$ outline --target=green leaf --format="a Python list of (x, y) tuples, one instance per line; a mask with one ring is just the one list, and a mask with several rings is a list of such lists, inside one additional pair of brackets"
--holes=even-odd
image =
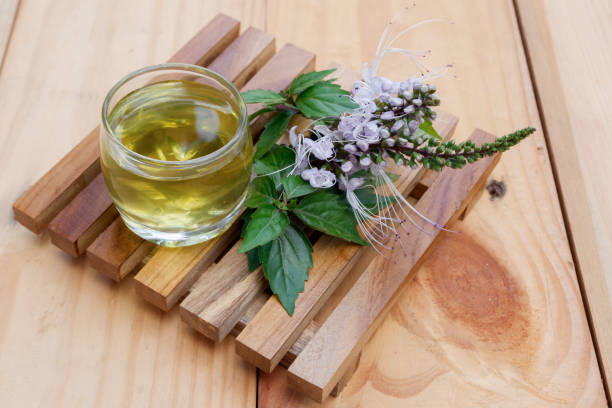
[[(376, 213), (377, 201), (376, 195), (371, 187), (365, 187), (363, 188), (359, 188), (354, 191), (357, 197), (362, 204), (369, 210), (374, 213)], [(397, 201), (395, 197), (391, 196), (386, 196), (386, 203), (383, 196), (379, 196), (378, 203), (383, 209)]]
[(258, 268), (262, 263), (260, 258), (259, 255), (259, 249), (262, 247), (257, 247), (252, 249), (247, 252), (248, 267), (251, 272)]
[(261, 158), (266, 153), (275, 145), (287, 128), (290, 120), (293, 115), (293, 112), (285, 111), (281, 111), (266, 123), (264, 131), (261, 134), (256, 147), (255, 159)]
[(315, 191), (315, 190), (307, 181), (303, 180), (301, 176), (295, 175), (291, 175), (282, 178), (282, 184), (287, 195), (289, 199), (306, 195), (311, 193)]
[(267, 90), (260, 89), (256, 89), (243, 92), (242, 95), (244, 99), (245, 103), (250, 104), (256, 103), (275, 104), (280, 104), (285, 102), (286, 98), (279, 94), (275, 92)]
[(310, 118), (315, 119), (332, 116), (335, 117), (345, 112), (351, 111), (359, 106), (351, 100), (348, 92), (341, 89), (338, 85), (324, 82), (320, 82), (312, 86), (299, 94), (296, 105), (304, 115)]
[(251, 122), (257, 117), (263, 114), (274, 111), (276, 109), (275, 108), (268, 106), (265, 107), (260, 109), (253, 113), (254, 114), (249, 115), (249, 122)]
[(367, 246), (367, 242), (362, 239), (357, 230), (357, 222), (349, 205), (337, 191), (331, 190), (320, 190), (303, 198), (293, 211), (305, 224), (316, 230), (341, 238), (345, 240)]
[(303, 74), (294, 79), (288, 89), (288, 94), (296, 94), (301, 92), (313, 85), (321, 81), (328, 75), (337, 69), (329, 69), (327, 70), (319, 71), (315, 71)]
[(289, 147), (282, 145), (275, 145), (263, 156), (259, 159), (256, 159), (254, 168), (257, 175), (271, 175), (277, 188), (281, 186), (281, 177), (286, 175), (290, 172), (291, 168), (295, 161), (295, 152)]
[(272, 204), (276, 196), (276, 188), (272, 177), (266, 176), (259, 176), (254, 179), (249, 186), (249, 190), (247, 198), (244, 205), (249, 208), (257, 208), (266, 204)]
[(246, 209), (241, 218), (243, 221), (240, 237), (243, 238), (245, 233), (246, 233), (246, 229), (250, 220), (254, 210), (250, 209)]
[(243, 253), (258, 246), (263, 245), (276, 238), (283, 233), (286, 227), (289, 223), (289, 219), (286, 213), (269, 204), (267, 204), (258, 208), (252, 215), (243, 238), (243, 241), (238, 252)]
[(308, 269), (313, 266), (312, 257), (312, 246), (301, 230), (293, 225), (288, 225), (283, 234), (276, 239), (259, 248), (259, 256), (263, 265), (264, 275), (268, 281), (271, 289), (278, 297), (281, 303), (289, 315), (293, 314), (297, 297), (304, 289), (304, 283), (308, 278)]
[(440, 140), (442, 139), (433, 126), (433, 124), (430, 120), (426, 120), (420, 125), (419, 129), (423, 131), (430, 136), (432, 136)]

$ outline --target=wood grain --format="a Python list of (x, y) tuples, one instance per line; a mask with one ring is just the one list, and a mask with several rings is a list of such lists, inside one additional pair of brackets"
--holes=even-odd
[[(112, 276), (120, 279), (128, 273), (137, 265), (136, 258), (146, 256), (147, 252), (151, 247), (127, 228), (120, 219), (116, 219), (110, 229), (113, 233), (101, 234), (88, 250), (88, 256), (92, 261), (92, 266), (104, 273), (108, 273)], [(291, 44), (285, 44), (245, 85), (242, 89), (244, 91), (257, 88), (273, 89), (280, 90), (286, 88), (292, 79), (302, 73), (314, 69), (315, 55)], [(251, 124), (251, 133), (254, 138), (263, 127), (264, 121), (257, 120)], [(123, 245), (115, 245), (114, 241), (117, 236), (125, 237)], [(248, 111), (253, 112), (258, 109), (256, 105), (248, 105)]]
[(2, 0), (0, 3), (0, 70), (4, 59), (4, 55), (9, 42), (10, 35), (12, 30), (14, 19), (16, 15), (19, 3), (19, 0)]
[[(36, 233), (40, 233), (55, 216), (88, 184), (100, 173), (99, 156), (99, 125), (33, 185), (20, 195), (13, 205), (14, 216), (20, 223)], [(228, 42), (237, 36), (240, 22), (227, 16), (219, 15), (208, 25), (198, 32), (184, 47), (191, 47), (179, 50), (170, 61), (177, 62), (179, 58), (191, 58), (180, 61), (188, 63), (207, 62), (216, 56)]]
[[(592, 1), (588, 6), (569, 1), (559, 2), (546, 0), (530, 1), (516, 0), (516, 5), (533, 75), (554, 168), (578, 270), (584, 289), (583, 296), (589, 310), (596, 343), (609, 391), (612, 387), (612, 241), (612, 194), (608, 188), (612, 165), (607, 153), (612, 149), (611, 134), (612, 103), (609, 96), (612, 92), (612, 79), (609, 74), (612, 63), (612, 55), (609, 51), (612, 46), (612, 6), (608, 1)], [(586, 142), (585, 135), (590, 135)], [(583, 79), (577, 81), (578, 75)]]
[[(505, 196), (491, 200), (485, 192), (462, 223), (456, 225), (462, 234), (453, 234), (451, 244), (429, 257), (440, 261), (424, 264), (363, 352), (357, 372), (337, 399), (327, 399), (323, 407), (462, 407), (480, 406), (513, 407), (605, 406), (606, 402), (564, 229), (545, 141), (540, 131), (504, 155), (491, 177), (507, 184)], [(500, 135), (528, 125), (541, 128), (512, 2), (504, 0), (459, 2), (438, 0), (417, 3), (406, 15), (406, 25), (432, 17), (446, 19), (454, 24), (431, 24), (412, 31), (396, 46), (414, 49), (432, 49), (431, 55), (423, 61), (430, 69), (451, 62), (452, 73), (436, 80), (444, 109), (461, 117), (455, 136), (463, 140), (476, 126)], [(372, 59), (384, 24), (406, 5), (403, 1), (378, 2), (371, 0), (330, 2), (323, 7), (315, 1), (297, 0), (291, 2), (269, 1), (268, 26), (280, 41), (289, 41), (316, 51), (321, 68), (333, 60), (356, 70)], [(259, 402), (262, 407), (320, 406), (286, 387), (282, 369), (277, 369), (272, 376), (260, 375)], [(413, 71), (406, 59), (390, 58), (382, 64), (380, 73), (400, 81)], [(467, 262), (469, 275), (449, 276), (452, 292), (443, 292), (446, 272), (463, 270)], [(485, 287), (497, 287), (493, 297), (480, 297)], [(518, 298), (503, 282), (514, 282), (520, 289)], [(490, 324), (487, 311), (495, 311), (500, 323)], [(524, 321), (519, 331), (504, 321)], [(483, 275), (493, 260), (500, 266)], [(495, 303), (504, 299), (523, 299), (519, 302)], [(563, 11), (563, 1), (556, 8)]]
[(49, 225), (49, 233), (54, 244), (65, 252), (75, 257), (81, 255), (85, 250), (116, 216), (117, 211), (107, 190), (104, 179), (101, 173), (70, 202), (52, 221)]
[[(376, 257), (362, 274), (289, 369), (289, 380), (308, 396), (320, 402), (325, 399), (360, 352), (362, 347), (369, 338), (390, 309), (400, 289), (414, 273), (442, 231), (430, 225), (422, 225), (427, 232), (423, 234), (411, 224), (402, 238), (406, 248), (406, 254), (398, 250), (383, 256)], [(415, 209), (443, 225), (449, 225), (454, 221), (479, 189), (483, 188), (486, 180), (499, 160), (500, 154), (478, 162), (459, 171), (446, 168), (419, 201)], [(493, 141), (495, 137), (482, 131), (475, 131), (471, 139), (478, 144)]]
[(91, 266), (95, 269), (117, 282), (121, 281), (125, 277), (138, 266), (143, 259), (155, 248), (155, 245), (142, 239), (130, 231), (125, 225), (121, 217), (116, 217), (114, 221), (104, 230), (87, 249), (87, 257)]
[(94, 272), (83, 259), (74, 260), (51, 245), (48, 234), (36, 236), (16, 222), (10, 209), (14, 199), (80, 141), (99, 119), (101, 103), (108, 89), (123, 75), (143, 66), (163, 62), (219, 12), (229, 13), (244, 24), (263, 28), (265, 24), (265, 2), (183, 0), (179, 3), (156, 3), (142, 0), (73, 2), (64, 0), (21, 1), (0, 76), (0, 118), (4, 131), (0, 133), (0, 202), (4, 211), (0, 212), (0, 329), (0, 406), (5, 407), (201, 407), (255, 408), (257, 371), (236, 356), (232, 338), (221, 344), (211, 343), (187, 327), (176, 312), (162, 313), (134, 294), (134, 284), (130, 277), (118, 285)]

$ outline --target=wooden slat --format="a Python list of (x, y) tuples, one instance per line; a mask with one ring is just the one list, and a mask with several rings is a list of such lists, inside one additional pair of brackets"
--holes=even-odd
[(609, 97), (612, 93), (611, 58), (612, 34), (611, 2), (604, 0), (591, 1), (587, 5), (579, 2), (547, 0), (517, 0), (515, 3), (535, 87), (540, 103), (540, 111), (548, 140), (548, 146), (556, 178), (567, 230), (574, 253), (574, 261), (584, 289), (582, 296), (591, 318), (593, 339), (598, 351), (603, 378), (607, 384), (608, 396), (611, 405), (612, 373), (612, 192), (609, 187), (612, 164), (608, 154), (612, 148), (612, 104)]
[[(50, 221), (87, 185), (100, 173), (99, 156), (99, 125), (91, 133), (69, 152), (53, 167), (33, 185), (24, 192), (13, 204), (13, 209), (16, 219), (24, 226), (36, 233), (42, 232)], [(237, 37), (239, 30), (239, 21), (220, 13), (169, 60), (173, 62), (198, 63), (207, 63), (219, 54), (221, 50)]]
[[(134, 257), (145, 256), (147, 251), (147, 245), (142, 239), (131, 232), (120, 219), (116, 219), (111, 226), (113, 233), (100, 235), (87, 251), (94, 267), (102, 272), (121, 279), (133, 269), (139, 262), (134, 262)], [(296, 76), (302, 73), (314, 69), (315, 55), (291, 44), (285, 44), (245, 85), (241, 91), (258, 88), (281, 90), (287, 87), (291, 80)], [(265, 119), (261, 120), (257, 119), (251, 126), (251, 135), (256, 136), (263, 126)], [(113, 243), (117, 236), (125, 237), (125, 245), (118, 246)], [(251, 113), (258, 109), (255, 105), (249, 105), (248, 109)]]
[[(298, 296), (293, 316), (289, 316), (276, 297), (271, 297), (268, 301), (237, 339), (236, 345), (238, 354), (265, 372), (271, 372), (276, 366), (301, 332), (309, 323), (351, 269), (356, 266), (360, 256), (365, 252), (365, 248), (343, 242), (339, 239), (324, 237), (315, 244), (313, 252), (317, 254), (314, 258), (314, 264), (309, 273), (309, 278), (305, 285), (305, 291)], [(391, 170), (402, 175), (395, 183), (403, 194), (410, 192), (425, 170), (424, 168), (414, 169), (399, 167)], [(435, 126), (443, 138), (449, 138), (456, 126), (458, 120), (450, 114), (440, 113)]]
[[(139, 291), (146, 299), (165, 310), (170, 308), (184, 295), (194, 282), (215, 258), (209, 255), (210, 251), (221, 252), (229, 242), (216, 240), (197, 245), (191, 249), (185, 249), (180, 269), (170, 261), (175, 258), (176, 249), (166, 248), (159, 248), (151, 259), (135, 277)], [(255, 75), (242, 89), (251, 89), (269, 86), (273, 90), (281, 90), (287, 87), (293, 79), (301, 73), (311, 69), (314, 65), (314, 54), (301, 50), (294, 46), (288, 44), (279, 53), (281, 57), (271, 59), (261, 74)], [(289, 61), (286, 57), (287, 54), (294, 56)]]
[(117, 211), (107, 190), (104, 179), (101, 173), (70, 202), (53, 220), (49, 225), (49, 232), (53, 243), (67, 253), (75, 257), (79, 256), (116, 216)]
[[(409, 234), (403, 234), (403, 240), (408, 252), (396, 251), (387, 257), (378, 257), (371, 263), (317, 332), (289, 369), (289, 380), (310, 397), (318, 402), (325, 399), (343, 374), (391, 306), (399, 290), (416, 269), (436, 239), (440, 236), (441, 231), (427, 224), (427, 234), (420, 232), (412, 226)], [(437, 180), (417, 204), (417, 209), (443, 224), (452, 223), (477, 191), (484, 186), (486, 180), (501, 156), (497, 155), (467, 166), (461, 171), (445, 169)], [(472, 135), (472, 139), (477, 143), (487, 142), (493, 140), (493, 136), (477, 129)]]
[(155, 245), (137, 236), (126, 227), (121, 217), (116, 217), (114, 221), (104, 230), (87, 249), (87, 256), (90, 264), (93, 268), (118, 282), (131, 272), (155, 247)]
[[(114, 217), (108, 215), (114, 211), (114, 206), (106, 186), (102, 181), (102, 175), (98, 174), (94, 182), (75, 197), (74, 201), (81, 202), (95, 203), (90, 209), (84, 209), (71, 204), (62, 210), (50, 225), (54, 243), (74, 256), (81, 255), (98, 234), (83, 236), (86, 232), (95, 231), (99, 233), (110, 224)], [(269, 34), (254, 28), (249, 28), (211, 63), (208, 67), (225, 76), (237, 86), (241, 87), (255, 69), (269, 59), (274, 50), (274, 38)], [(178, 53), (176, 57), (192, 58), (194, 61), (209, 60), (198, 56), (197, 52), (187, 49)], [(197, 46), (198, 41), (191, 40), (190, 45)], [(81, 242), (85, 245), (76, 245), (77, 241)], [(235, 54), (239, 54), (241, 58), (236, 58)], [(65, 222), (73, 219), (79, 221)], [(86, 217), (80, 213), (86, 213)]]

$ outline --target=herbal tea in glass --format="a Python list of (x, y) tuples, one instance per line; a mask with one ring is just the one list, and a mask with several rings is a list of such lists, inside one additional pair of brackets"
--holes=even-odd
[(127, 226), (140, 236), (156, 243), (168, 246), (188, 245), (212, 238), (225, 230), (239, 214), (251, 176), (252, 142), (249, 134), (244, 103), (239, 93), (232, 85), (217, 74), (203, 68), (178, 64), (167, 64), (146, 68), (130, 75), (118, 83), (109, 94), (103, 108), (103, 123), (105, 132), (101, 135), (101, 165), (109, 191)]

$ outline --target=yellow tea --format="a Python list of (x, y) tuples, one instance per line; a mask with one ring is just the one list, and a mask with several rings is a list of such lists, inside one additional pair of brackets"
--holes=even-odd
[(112, 151), (120, 147), (107, 142), (102, 144), (101, 164), (110, 193), (129, 226), (133, 223), (169, 233), (180, 233), (219, 223), (233, 211), (237, 212), (244, 198), (251, 175), (252, 153), (251, 137), (242, 137), (236, 142), (229, 144), (239, 131), (239, 109), (227, 93), (200, 82), (181, 80), (171, 80), (147, 85), (131, 92), (118, 101), (108, 115), (108, 127), (113, 136), (126, 148), (138, 154), (131, 160), (122, 160), (122, 155)]

